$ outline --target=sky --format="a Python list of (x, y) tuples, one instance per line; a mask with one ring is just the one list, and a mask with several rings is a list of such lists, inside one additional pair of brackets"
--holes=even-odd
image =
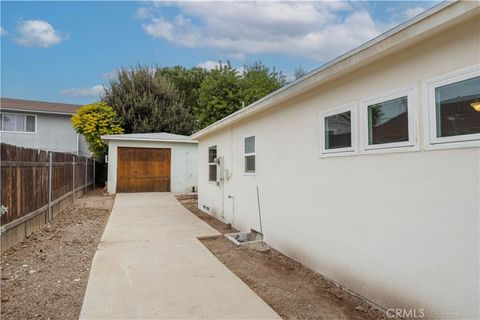
[(81, 104), (96, 102), (119, 67), (129, 68), (138, 64), (214, 68), (218, 61), (230, 61), (232, 66), (241, 69), (243, 65), (258, 61), (285, 73), (289, 80), (293, 79), (295, 68), (300, 66), (306, 71), (310, 71), (324, 64), (439, 3), (428, 1), (378, 1), (252, 2), (225, 2), (185, 1), (181, 2), (73, 1), (37, 1), (33, 2), (1, 1), (0, 41), (1, 63), (1, 97)]

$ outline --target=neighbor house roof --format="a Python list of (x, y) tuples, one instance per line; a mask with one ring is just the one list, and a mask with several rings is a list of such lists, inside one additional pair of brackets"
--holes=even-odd
[(81, 105), (70, 104), (51, 102), (37, 101), (7, 98), (2, 97), (0, 100), (0, 108), (5, 109), (17, 111), (29, 111), (39, 113), (47, 113), (58, 114), (73, 115), (76, 111)]
[(144, 133), (126, 134), (108, 135), (104, 135), (100, 137), (104, 140), (114, 140), (143, 141), (168, 142), (194, 143), (197, 143), (197, 141), (193, 140), (188, 136), (169, 133), (163, 132), (157, 133)]
[(193, 134), (191, 138), (196, 139), (220, 130), (236, 122), (251, 116), (288, 100), (318, 86), (348, 73), (403, 48), (407, 45), (425, 38), (450, 24), (478, 15), (479, 3), (475, 1), (445, 1), (420, 14), (358, 47), (342, 55), (281, 88), (228, 116)]

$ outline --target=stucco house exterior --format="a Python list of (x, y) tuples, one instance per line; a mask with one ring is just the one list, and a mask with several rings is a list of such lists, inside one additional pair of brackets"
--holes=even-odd
[(200, 209), (243, 231), (260, 230), (256, 187), (259, 191), (264, 240), (273, 247), (392, 313), (397, 309), (420, 313), (421, 308), (427, 318), (479, 319), (479, 312), (480, 112), (480, 11), (478, 2), (448, 2), (440, 4), (254, 103), (192, 135), (192, 139), (198, 140), (198, 203)]
[(146, 133), (107, 135), (101, 137), (108, 143), (108, 172), (107, 191), (111, 194), (119, 192), (171, 192), (182, 193), (195, 192), (197, 188), (197, 141), (192, 140), (187, 136), (161, 132), (157, 133)]
[(70, 119), (80, 105), (5, 98), (0, 98), (0, 141), (4, 143), (30, 148), (63, 152), (70, 152), (85, 156), (89, 155), (88, 147), (82, 135), (77, 134), (72, 127)]

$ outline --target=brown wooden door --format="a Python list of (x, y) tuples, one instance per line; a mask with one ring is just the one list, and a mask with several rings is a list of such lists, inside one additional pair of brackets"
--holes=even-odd
[(170, 173), (171, 161), (171, 150), (163, 148), (144, 148), (118, 147), (117, 156), (117, 192), (166, 192), (170, 191), (170, 183), (171, 177)]

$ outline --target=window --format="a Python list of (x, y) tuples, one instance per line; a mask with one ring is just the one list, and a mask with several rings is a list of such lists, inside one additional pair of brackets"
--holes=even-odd
[(449, 76), (445, 76), (428, 83), (429, 124), (430, 140), (431, 144), (471, 141), (480, 139), (480, 71), (478, 68), (466, 70)]
[(251, 136), (244, 139), (244, 148), (245, 168), (245, 173), (255, 173), (255, 136)]
[(209, 181), (216, 182), (217, 180), (217, 165), (216, 161), (217, 155), (217, 146), (210, 146), (208, 150), (208, 155), (209, 175)]
[(352, 152), (356, 150), (356, 132), (355, 134), (356, 126), (356, 109), (354, 104), (341, 107), (328, 112), (320, 113), (320, 120), (321, 150), (323, 154), (346, 152)]
[(416, 144), (414, 115), (415, 115), (413, 106), (414, 102), (414, 89), (395, 92), (381, 97), (369, 99), (362, 102), (362, 124), (364, 127), (363, 134), (364, 150), (398, 147), (410, 147)]
[(9, 113), (1, 113), (0, 130), (10, 132), (25, 132), (34, 133), (36, 128), (36, 117), (33, 115), (29, 115)]

